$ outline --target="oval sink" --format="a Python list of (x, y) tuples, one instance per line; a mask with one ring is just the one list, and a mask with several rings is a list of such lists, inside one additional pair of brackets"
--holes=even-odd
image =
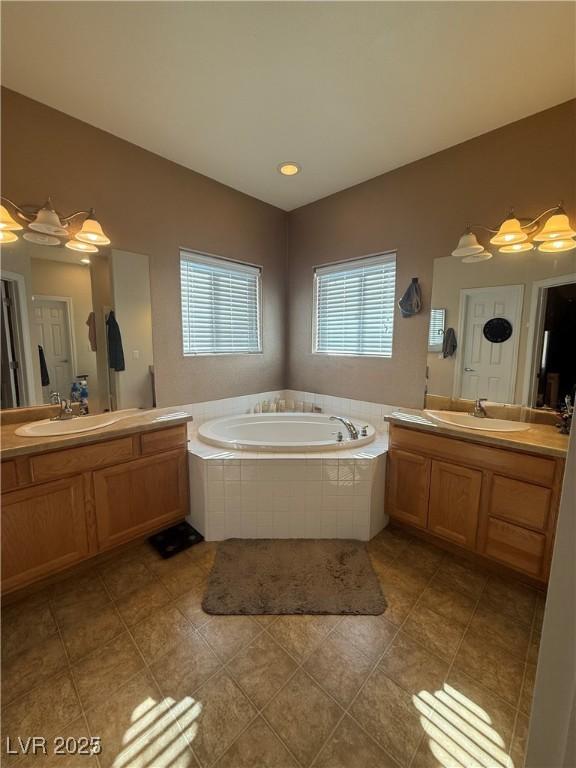
[(48, 419), (32, 422), (19, 427), (15, 431), (16, 435), (27, 437), (54, 436), (85, 432), (108, 426), (121, 420), (136, 415), (143, 415), (146, 411), (134, 408), (120, 411), (106, 413), (89, 416), (80, 416), (67, 420), (60, 420), (52, 421)]
[(502, 419), (484, 418), (479, 418), (466, 413), (458, 412), (429, 410), (425, 410), (424, 413), (436, 421), (463, 428), (468, 429), (487, 431), (510, 432), (518, 432), (530, 429), (531, 425), (528, 423)]

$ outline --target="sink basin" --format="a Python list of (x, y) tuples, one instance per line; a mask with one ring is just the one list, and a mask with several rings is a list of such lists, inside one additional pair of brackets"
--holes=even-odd
[(484, 418), (480, 418), (464, 413), (460, 412), (425, 410), (424, 413), (436, 421), (463, 428), (468, 429), (487, 431), (508, 432), (521, 432), (529, 429), (531, 425), (528, 423), (502, 419)]
[(23, 425), (15, 430), (16, 435), (27, 437), (52, 436), (65, 435), (85, 432), (105, 427), (124, 419), (137, 415), (143, 415), (146, 411), (134, 408), (119, 411), (87, 416), (76, 417), (68, 420), (60, 420), (52, 421), (48, 419), (33, 422)]

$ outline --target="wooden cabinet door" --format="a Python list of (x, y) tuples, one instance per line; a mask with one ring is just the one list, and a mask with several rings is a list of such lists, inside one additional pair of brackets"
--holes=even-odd
[(388, 509), (390, 516), (404, 522), (423, 528), (427, 528), (429, 490), (430, 482), (430, 459), (407, 452), (393, 449), (388, 452), (388, 465), (389, 479), (388, 490), (389, 498)]
[(3, 494), (2, 499), (2, 591), (10, 591), (71, 565), (85, 558), (89, 552), (85, 510), (83, 477), (77, 476)]
[(431, 472), (430, 495), (428, 526), (433, 533), (470, 549), (475, 549), (478, 524), (482, 478), (482, 472), (457, 465), (433, 460)]
[(186, 451), (179, 450), (164, 453), (99, 470), (94, 472), (94, 486), (99, 547), (106, 549), (157, 529), (168, 523), (184, 518), (188, 512), (188, 500)]

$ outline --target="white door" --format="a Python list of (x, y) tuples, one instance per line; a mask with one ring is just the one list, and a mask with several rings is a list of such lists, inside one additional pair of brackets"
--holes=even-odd
[(49, 392), (58, 391), (64, 398), (69, 398), (73, 375), (70, 327), (68, 313), (68, 304), (64, 301), (34, 297), (33, 306), (33, 329), (35, 344), (43, 347), (50, 382), (48, 386), (43, 387), (43, 402), (49, 402)]
[[(486, 398), (495, 402), (514, 402), (514, 395), (520, 332), (523, 294), (523, 285), (490, 287), (474, 289), (463, 289), (461, 293), (461, 311), (463, 315), (459, 374), (460, 392), (456, 395), (466, 399)], [(484, 338), (483, 329), (486, 322), (495, 317), (508, 319), (512, 325), (512, 334), (509, 339), (500, 343), (493, 343)]]

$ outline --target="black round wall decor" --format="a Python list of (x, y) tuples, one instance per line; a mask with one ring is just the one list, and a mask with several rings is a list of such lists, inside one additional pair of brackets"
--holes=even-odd
[(489, 341), (493, 343), (501, 343), (506, 341), (511, 337), (513, 330), (512, 324), (505, 318), (498, 317), (488, 320), (483, 327), (483, 336)]

